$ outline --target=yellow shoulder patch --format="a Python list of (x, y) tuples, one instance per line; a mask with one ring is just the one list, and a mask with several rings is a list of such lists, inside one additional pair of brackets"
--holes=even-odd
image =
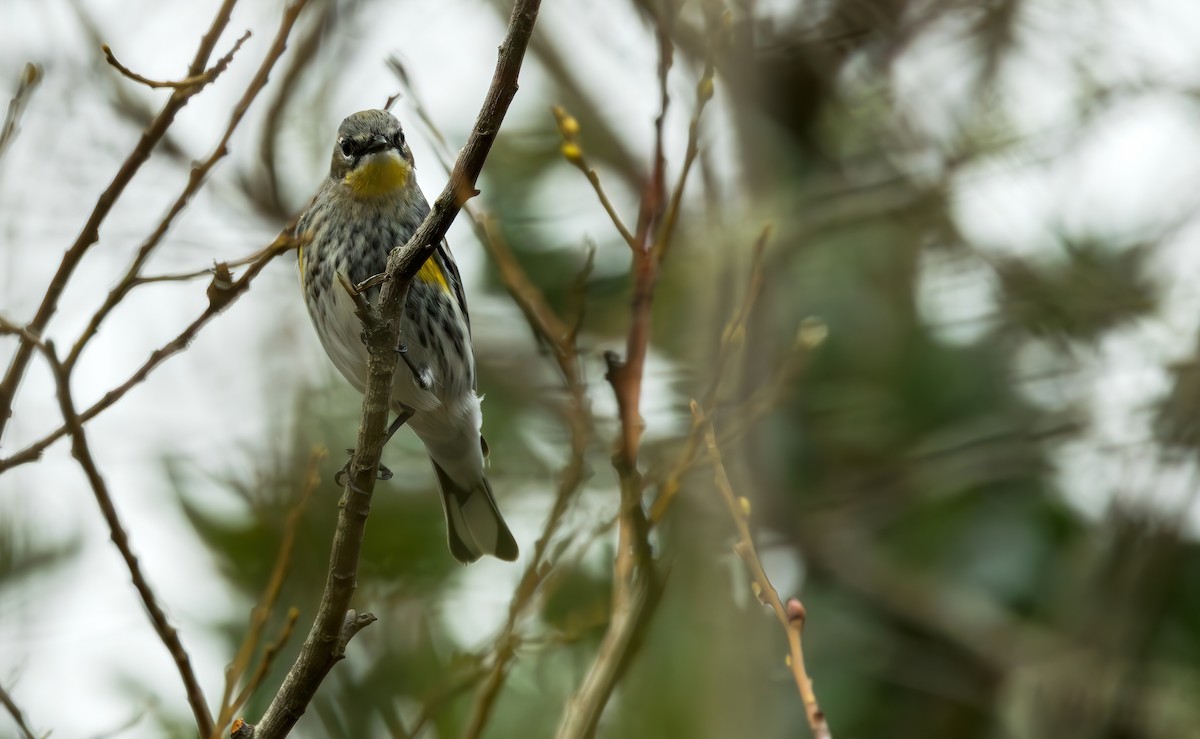
[(425, 262), (416, 276), (417, 279), (428, 284), (436, 284), (441, 288), (443, 292), (449, 292), (450, 288), (446, 276), (432, 254)]

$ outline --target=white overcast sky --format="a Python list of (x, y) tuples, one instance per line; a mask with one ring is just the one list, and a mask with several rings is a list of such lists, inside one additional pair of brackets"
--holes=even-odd
[[(1021, 51), (1004, 71), (1003, 107), (1015, 127), (1036, 142), (1026, 151), (962, 174), (955, 195), (958, 224), (975, 243), (998, 252), (1040, 253), (1060, 226), (1137, 235), (1193, 209), (1200, 190), (1200, 117), (1194, 104), (1164, 93), (1131, 96), (1120, 108), (1079, 132), (1072, 117), (1082, 59), (1100, 83), (1151, 81), (1200, 87), (1200, 4), (1178, 0), (1143, 0), (1137, 3), (1030, 0), (1021, 27)], [(203, 626), (227, 609), (223, 584), (166, 491), (160, 460), (165, 453), (210, 464), (212, 472), (252, 468), (246, 450), (265, 447), (265, 385), (290, 376), (297, 386), (330, 372), (300, 305), (293, 268), (285, 259), (268, 269), (247, 296), (203, 332), (192, 349), (164, 365), (151, 380), (89, 426), (95, 450), (144, 564), (214, 696), (228, 655)], [(84, 555), (55, 578), (36, 578), (0, 598), (0, 675), (37, 727), (71, 738), (116, 727), (136, 713), (119, 679), (128, 674), (161, 687), (161, 700), (186, 713), (172, 663), (148, 625), (76, 466), (60, 443), (40, 462), (0, 476), (0, 514), (28, 523), (28, 537), (53, 539), (82, 531)], [(25, 61), (43, 63), (47, 76), (23, 120), (23, 132), (0, 166), (0, 314), (26, 320), (98, 194), (138, 135), (111, 113), (105, 91), (79, 84), (82, 69), (103, 63), (97, 50), (88, 47), (67, 0), (0, 0), (0, 94), (6, 100)], [(1098, 516), (1110, 498), (1158, 475), (1155, 504), (1170, 507), (1189, 492), (1183, 472), (1167, 474), (1146, 459), (1146, 404), (1167, 387), (1163, 364), (1193, 348), (1200, 302), (1197, 228), (1184, 228), (1153, 261), (1169, 297), (1161, 315), (1109, 339), (1097, 352), (1080, 355), (1075, 394), (1091, 406), (1097, 430), (1059, 459), (1065, 489), (1082, 511)], [(343, 114), (378, 105), (397, 88), (381, 61), (399, 52), (435, 117), (456, 142), (470, 125), (490, 76), (503, 24), (484, 0), (374, 3), (378, 16), (356, 40), (355, 70), (332, 90), (337, 114), (303, 124), (332, 132)], [(621, 101), (609, 111), (623, 120), (650, 122), (656, 108), (653, 41), (624, 3), (546, 0), (542, 18), (601, 99)], [(101, 243), (77, 274), (52, 327), (56, 336), (74, 336), (183, 182), (178, 168), (156, 159), (148, 163), (104, 226)], [(123, 62), (150, 77), (178, 78), (217, 2), (162, 3), (151, 0), (82, 0)], [(155, 270), (195, 269), (250, 252), (274, 236), (267, 223), (229, 207), (229, 178), (254, 150), (249, 134), (263, 109), (257, 106), (210, 184), (181, 219), (155, 262)], [(115, 315), (88, 355), (74, 390), (82, 402), (107, 390), (204, 307), (204, 295), (170, 286), (139, 290)], [(895, 86), (913, 125), (931, 137), (952, 137), (966, 81), (960, 48), (949, 35), (912, 48), (896, 67)], [(217, 53), (246, 27), (256, 32), (223, 79), (188, 105), (174, 129), (197, 157), (206, 154), (275, 31), (280, 1), (243, 0)], [(951, 341), (972, 339), (971, 314), (987, 319), (986, 275), (931, 265), (923, 307)], [(48, 376), (31, 370), (3, 448), (11, 452), (52, 425), (58, 412)], [(572, 171), (546, 207), (567, 244), (607, 225)], [(298, 144), (288, 158), (297, 193), (320, 181), (327, 154)], [(511, 121), (544, 115), (543, 74), (527, 66)], [(468, 282), (480, 273), (481, 253), (460, 223), (450, 235)], [(493, 586), (470, 611), (485, 614), (461, 630), (478, 633), (507, 600), (507, 588)], [(518, 321), (495, 300), (494, 341), (523, 340)], [(441, 188), (441, 172), (418, 137), (419, 178), (427, 193)], [(718, 113), (706, 122), (706, 143), (727, 155), (727, 132)], [(509, 569), (481, 563), (464, 575), (472, 583), (509, 578)], [(636, 152), (650, 147), (650, 125), (621, 125)], [(282, 334), (295, 349), (289, 356), (268, 355), (259, 348)], [(530, 511), (515, 522), (532, 539), (540, 511)], [(691, 80), (675, 79), (677, 99), (689, 99)], [(679, 133), (687, 125), (678, 105), (669, 126)], [(616, 190), (619, 205), (629, 207), (633, 194)], [(0, 358), (5, 365), (13, 343), (0, 342)], [(670, 419), (665, 411), (651, 426), (661, 432)], [(146, 724), (125, 736), (153, 736)], [(683, 135), (676, 135), (670, 153), (679, 154)]]

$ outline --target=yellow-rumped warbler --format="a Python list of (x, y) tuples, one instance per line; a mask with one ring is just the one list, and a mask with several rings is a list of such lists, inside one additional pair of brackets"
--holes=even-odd
[[(365, 390), (368, 354), (353, 301), (336, 277), (341, 272), (354, 285), (384, 271), (390, 250), (406, 243), (430, 210), (415, 179), (413, 158), (397, 118), (383, 110), (366, 110), (347, 117), (339, 127), (329, 175), (312, 204), (299, 220), (299, 233), (308, 240), (299, 252), (299, 270), (307, 307), (324, 348), (340, 372), (361, 393)], [(518, 547), (497, 507), (483, 470), (486, 447), (481, 435), (481, 415), (467, 307), (460, 275), (444, 241), (425, 263), (410, 286), (401, 324), (404, 355), (392, 386), (392, 410), (417, 434), (429, 453), (442, 495), (450, 550), (457, 560), (468, 564), (486, 553), (511, 562), (518, 556)], [(374, 287), (367, 296), (373, 303), (380, 289)]]

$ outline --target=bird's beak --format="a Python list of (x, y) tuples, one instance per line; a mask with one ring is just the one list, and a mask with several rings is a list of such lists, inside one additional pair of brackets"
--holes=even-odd
[(380, 135), (375, 135), (367, 146), (363, 149), (362, 154), (371, 154), (386, 150), (391, 148), (391, 144), (387, 137)]

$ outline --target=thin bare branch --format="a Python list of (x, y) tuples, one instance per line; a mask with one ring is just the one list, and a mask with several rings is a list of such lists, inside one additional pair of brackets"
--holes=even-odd
[(43, 77), (43, 72), (41, 67), (32, 63), (26, 63), (18, 82), (18, 88), (9, 102), (3, 126), (0, 130), (0, 159), (4, 156), (5, 152), (20, 130), (19, 121), (32, 94), (40, 83)]
[(97, 503), (109, 529), (110, 537), (124, 560), (133, 583), (159, 638), (169, 651), (183, 682), (200, 736), (209, 737), (213, 728), (213, 719), (208, 710), (202, 688), (192, 667), (190, 658), (180, 639), (177, 631), (170, 623), (153, 590), (144, 576), (108, 489), (92, 455), (82, 420), (76, 410), (70, 387), (70, 378), (67, 370), (59, 361), (52, 344), (47, 342), (44, 350), (53, 370), (61, 412), (72, 439), (72, 453), (87, 477)]
[[(773, 229), (768, 225), (761, 232), (754, 246), (750, 276), (741, 303), (728, 322), (719, 340), (713, 374), (702, 400), (704, 407), (716, 407), (720, 388), (735, 350), (743, 345), (747, 323), (761, 290), (765, 247)], [(651, 526), (657, 525), (663, 518), (681, 488), (683, 475), (692, 467), (699, 454), (704, 428), (699, 419), (693, 416), (693, 421), (684, 445), (684, 451), (677, 456), (670, 471), (659, 484), (659, 492), (650, 509), (649, 518)]]
[[(633, 263), (631, 267), (633, 294), (624, 361), (613, 351), (605, 355), (608, 370), (606, 376), (616, 398), (620, 427), (613, 462), (621, 486), (618, 513), (618, 540), (614, 567), (611, 618), (597, 654), (577, 691), (569, 700), (556, 732), (557, 739), (589, 739), (594, 735), (600, 719), (617, 683), (636, 652), (637, 637), (652, 616), (661, 591), (648, 541), (649, 524), (643, 506), (643, 482), (637, 465), (643, 425), (639, 410), (645, 361), (649, 347), (652, 303), (661, 265), (662, 251), (652, 248), (654, 228), (662, 219), (664, 204), (663, 125), (669, 103), (666, 80), (674, 55), (666, 27), (672, 19), (660, 17), (656, 25), (659, 53), (660, 114), (655, 122), (655, 139), (652, 172), (643, 189), (636, 231), (632, 241)], [(560, 129), (565, 135), (573, 132), (569, 122), (565, 129), (560, 121)]]
[(282, 122), (304, 74), (318, 58), (321, 45), (340, 23), (354, 25), (353, 15), (367, 6), (359, 3), (346, 4), (331, 0), (322, 0), (314, 18), (310, 12), (310, 24), (300, 35), (265, 113), (259, 136), (259, 150), (265, 184), (250, 176), (243, 176), (243, 190), (264, 213), (276, 218), (286, 218), (291, 214), (280, 189), (277, 149), (280, 134), (284, 129)]
[(602, 206), (624, 241), (632, 248), (636, 249), (635, 237), (627, 227), (613, 205), (600, 181), (598, 173), (588, 163), (579, 139), (580, 127), (577, 119), (561, 106), (555, 105), (552, 109), (563, 143), (561, 147), (561, 153), (568, 162), (584, 173), (595, 192)]
[(684, 161), (667, 207), (664, 221), (655, 240), (654, 249), (664, 256), (672, 240), (678, 221), (684, 189), (690, 171), (699, 151), (699, 128), (701, 116), (706, 105), (713, 95), (714, 81), (714, 69), (711, 57), (707, 63), (702, 77), (697, 86), (697, 103), (689, 125), (689, 130)]
[[(144, 130), (141, 137), (108, 186), (100, 195), (90, 215), (73, 244), (68, 248), (46, 290), (41, 303), (28, 327), (32, 334), (41, 336), (58, 307), (58, 301), (76, 268), (86, 253), (99, 239), (99, 230), (115, 203), (165, 134), (179, 112), (202, 87), (195, 86), (174, 90), (158, 114)], [(11, 415), (14, 398), (36, 346), (24, 340), (19, 346), (0, 384), (0, 441)], [(201, 41), (188, 71), (189, 76), (200, 74), (204, 69), (215, 45), (226, 26), (237, 0), (223, 0), (215, 18)]]
[(131, 70), (119, 62), (110, 48), (107, 44), (102, 45), (101, 49), (108, 63), (129, 79), (154, 89), (168, 88), (173, 89), (183, 89), (195, 87), (201, 87), (214, 81), (226, 69), (242, 46), (251, 36), (251, 32), (247, 30), (235, 43), (230, 52), (220, 58), (213, 67), (178, 81), (156, 81), (145, 77)]
[[(220, 263), (215, 267), (212, 281), (207, 291), (210, 302), (206, 309), (174, 338), (152, 353), (146, 360), (125, 382), (109, 391), (79, 415), (81, 422), (86, 423), (113, 405), (132, 389), (142, 382), (163, 362), (186, 348), (209, 322), (246, 292), (253, 280), (272, 259), (297, 247), (300, 242), (292, 235), (295, 223), (288, 226), (248, 267), (245, 273), (238, 280), (231, 280), (227, 267)], [(49, 445), (69, 434), (69, 428), (64, 424), (37, 441), (8, 457), (0, 460), (0, 473), (17, 466), (36, 461)]]
[(358, 562), (386, 428), (393, 380), (399, 358), (394, 349), (399, 340), (399, 318), (410, 281), (439, 244), (463, 204), (476, 193), (475, 184), (516, 91), (521, 64), (536, 21), (541, 0), (518, 0), (514, 6), (504, 41), (500, 47), (495, 74), (469, 138), (458, 159), (448, 183), (433, 204), (432, 210), (405, 246), (392, 250), (373, 319), (365, 322), (364, 333), (369, 352), (368, 379), (356, 449), (351, 461), (335, 533), (328, 577), (316, 618), (298, 657), (254, 733), (260, 739), (287, 736), (305, 710), (329, 670), (343, 657), (345, 642), (368, 621), (348, 608), (356, 586)]
[[(585, 456), (591, 441), (591, 418), (581, 371), (574, 328), (562, 320), (546, 301), (544, 295), (530, 279), (504, 239), (494, 217), (471, 202), (463, 207), (472, 221), (476, 235), (498, 267), (502, 281), (536, 336), (551, 349), (564, 381), (570, 401), (564, 413), (570, 437), (571, 455), (560, 477), (555, 499), (533, 552), (510, 602), (506, 622), (490, 645), (490, 666), (478, 676), (484, 681), (477, 694), (463, 739), (474, 739), (481, 736), (489, 721), (521, 639), (516, 632), (518, 622), (533, 602), (551, 569), (547, 560), (549, 545), (586, 475)], [(423, 105), (399, 59), (390, 58), (389, 65), (407, 91), (410, 104), (429, 133), (439, 160), (449, 173), (452, 167), (449, 148), (443, 135)], [(579, 280), (573, 293), (581, 304), (584, 284)], [(414, 736), (421, 726), (419, 721), (413, 730)]]
[(805, 610), (799, 600), (790, 598), (785, 606), (763, 569), (748, 524), (750, 504), (748, 499), (735, 494), (724, 467), (714, 428), (699, 404), (693, 401), (691, 408), (694, 417), (704, 428), (704, 434), (710, 460), (713, 464), (715, 481), (738, 532), (738, 541), (734, 548), (750, 572), (753, 590), (758, 599), (771, 608), (785, 631), (789, 646), (788, 662), (804, 705), (807, 720), (814, 739), (832, 739), (824, 713), (820, 708), (804, 663), (801, 637), (806, 618)]
[(12, 718), (23, 739), (38, 739), (29, 726), (25, 718), (23, 713), (6, 690), (0, 684), (0, 702)]
[(235, 698), (234, 690), (244, 678), (281, 591), (291, 563), (297, 529), (312, 494), (319, 484), (319, 464), (327, 455), (327, 450), (318, 446), (312, 451), (300, 495), (287, 515), (276, 559), (266, 585), (257, 605), (251, 611), (249, 628), (234, 658), (225, 671), (225, 684), (217, 720), (209, 739), (219, 739), (224, 729), (257, 688), (276, 653), (290, 635), (298, 614), (296, 609), (290, 609), (288, 618), (274, 649), (268, 646), (254, 674)]
[[(297, 0), (285, 8), (278, 31), (256, 73), (247, 86), (241, 98), (234, 108), (224, 132), (213, 152), (205, 159), (192, 167), (186, 184), (162, 220), (141, 246), (124, 276), (109, 293), (105, 301), (92, 318), (75, 343), (64, 363), (69, 370), (73, 369), (86, 345), (95, 335), (103, 321), (137, 283), (137, 277), (142, 267), (159, 245), (177, 216), (187, 207), (193, 195), (203, 187), (208, 173), (228, 152), (228, 144), (247, 111), (267, 82), (271, 71), (286, 48), (288, 36), (308, 0)], [(241, 43), (250, 35), (248, 31), (231, 52), (209, 71), (217, 74), (226, 64)]]

